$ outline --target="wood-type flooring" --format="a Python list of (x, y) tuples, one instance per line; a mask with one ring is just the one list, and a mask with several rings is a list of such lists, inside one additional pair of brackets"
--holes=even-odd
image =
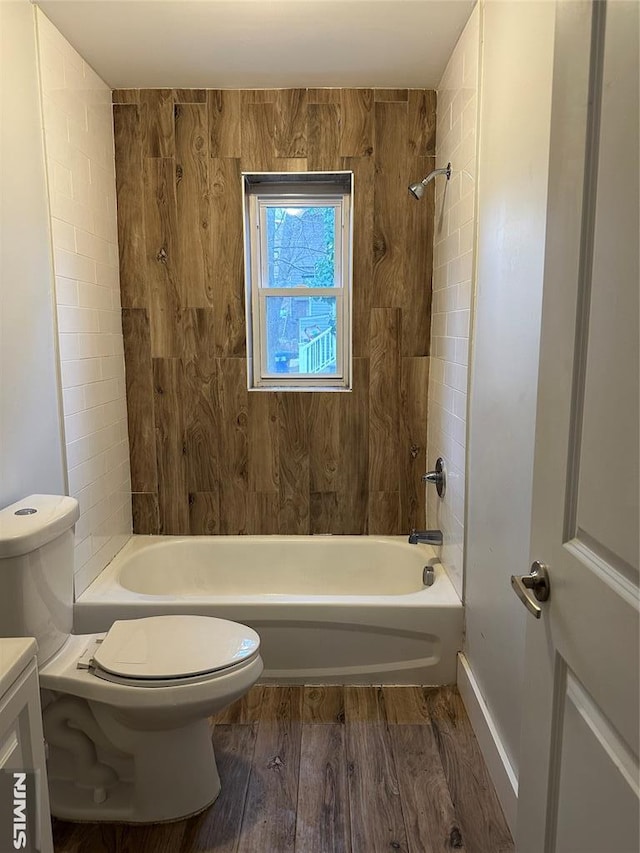
[(314, 853), (437, 853), (454, 850), (469, 853), (509, 853), (515, 849), (457, 688), (385, 687), (257, 686), (210, 722), (222, 786), (218, 800), (206, 812), (187, 820), (151, 826), (74, 824), (54, 820), (55, 853)]

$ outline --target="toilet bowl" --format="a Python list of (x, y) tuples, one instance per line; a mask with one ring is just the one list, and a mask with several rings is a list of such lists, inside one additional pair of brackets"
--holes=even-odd
[(52, 813), (57, 817), (78, 821), (159, 822), (179, 819), (202, 811), (215, 800), (221, 788), (207, 718), (244, 694), (258, 680), (263, 668), (258, 634), (246, 626), (226, 620), (202, 616), (161, 616), (115, 622), (106, 634), (71, 635), (73, 526), (78, 516), (78, 503), (71, 498), (32, 496), (0, 511), (0, 568), (7, 594), (0, 604), (0, 636), (35, 636), (39, 643), (39, 678), (42, 691), (44, 731), (48, 749), (47, 768)]

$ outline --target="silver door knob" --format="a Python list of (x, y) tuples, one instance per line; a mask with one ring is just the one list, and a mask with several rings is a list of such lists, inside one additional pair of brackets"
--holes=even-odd
[[(542, 610), (537, 603), (547, 601), (550, 595), (550, 584), (548, 567), (539, 561), (533, 561), (530, 574), (522, 576), (511, 576), (511, 584), (516, 594), (533, 616), (540, 619)], [(536, 599), (532, 597), (531, 592)]]

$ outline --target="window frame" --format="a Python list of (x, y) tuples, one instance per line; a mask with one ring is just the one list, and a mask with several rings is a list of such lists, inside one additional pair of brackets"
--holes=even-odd
[[(249, 390), (314, 391), (350, 391), (352, 386), (352, 280), (353, 258), (353, 172), (269, 173), (243, 173), (246, 323), (247, 343), (247, 381)], [(268, 207), (332, 207), (336, 210), (334, 243), (335, 249), (334, 286), (318, 288), (306, 286), (279, 288), (269, 286), (268, 274), (266, 214)], [(268, 298), (283, 297), (336, 298), (336, 374), (285, 374), (270, 372), (268, 368), (266, 331)]]

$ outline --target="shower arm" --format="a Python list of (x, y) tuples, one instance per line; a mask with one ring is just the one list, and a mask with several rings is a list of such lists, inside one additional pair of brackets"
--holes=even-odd
[(451, 163), (448, 163), (446, 167), (434, 169), (420, 182), (425, 186), (434, 178), (439, 175), (446, 175), (448, 181), (451, 176)]

